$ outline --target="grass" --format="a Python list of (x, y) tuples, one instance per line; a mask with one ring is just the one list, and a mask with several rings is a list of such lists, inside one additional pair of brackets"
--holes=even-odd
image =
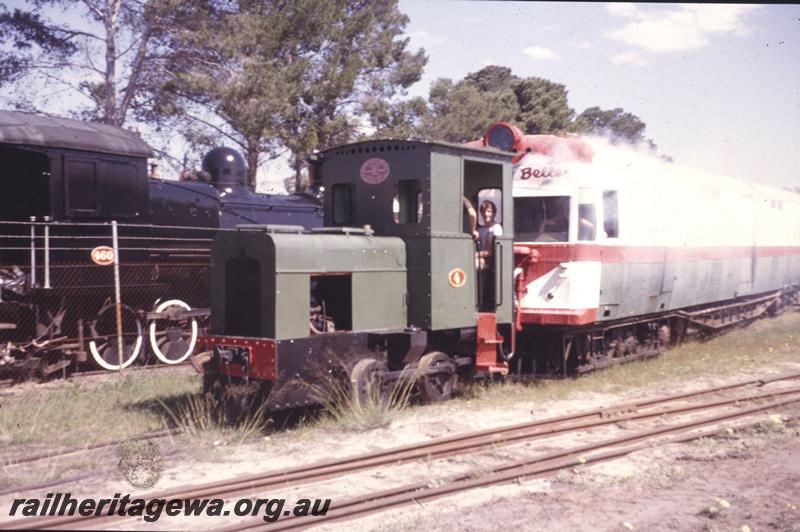
[(800, 362), (800, 312), (788, 312), (776, 318), (759, 320), (745, 327), (730, 331), (704, 342), (690, 341), (670, 350), (664, 355), (644, 361), (618, 365), (573, 379), (524, 383), (507, 383), (489, 386), (474, 384), (465, 388), (461, 400), (477, 400), (489, 404), (513, 404), (522, 401), (543, 401), (563, 399), (582, 393), (613, 393), (640, 388), (661, 388), (667, 391), (672, 386), (700, 376), (713, 376), (724, 377), (736, 375), (760, 375), (777, 366)]
[[(115, 465), (117, 460), (111, 451), (104, 449), (89, 451), (93, 444), (123, 439), (164, 428), (163, 420), (156, 411), (139, 406), (155, 395), (165, 396), (188, 391), (199, 386), (194, 374), (162, 372), (131, 375), (109, 378), (58, 382), (26, 388), (0, 400), (0, 487), (38, 484), (82, 475), (98, 469)], [(88, 451), (64, 456), (59, 455), (19, 465), (15, 464), (17, 457), (69, 447)]]
[(342, 429), (350, 431), (361, 431), (388, 426), (410, 403), (414, 395), (415, 381), (414, 375), (385, 384), (368, 382), (366, 388), (361, 393), (357, 393), (351, 381), (339, 377), (340, 372), (328, 372), (329, 377), (320, 383), (307, 385), (309, 393), (322, 405), (321, 415), (313, 420), (309, 420), (305, 425)]
[(29, 448), (40, 446), (49, 449), (65, 446), (88, 445), (95, 442), (116, 440), (165, 428), (163, 416), (149, 404), (152, 400), (164, 400), (196, 393), (202, 383), (198, 375), (180, 371), (165, 371), (129, 373), (119, 376), (110, 376), (101, 380), (81, 380), (52, 383), (46, 387), (37, 386), (0, 399), (0, 452), (10, 447), (23, 445)]
[(214, 398), (198, 393), (184, 398), (180, 401), (169, 404), (159, 399), (165, 418), (165, 424), (178, 429), (184, 434), (200, 442), (211, 442), (213, 446), (221, 443), (239, 445), (262, 434), (268, 423), (266, 404), (262, 403), (259, 407), (240, 415), (236, 415)]
[[(23, 387), (0, 399), (0, 467), (11, 454), (95, 443), (120, 439), (170, 427), (180, 428), (196, 441), (239, 444), (263, 433), (265, 412), (258, 412), (234, 423), (197, 392), (201, 387), (201, 376), (187, 372), (167, 371), (129, 373), (119, 376), (51, 383), (44, 386)], [(611, 393), (640, 388), (668, 389), (698, 375), (726, 376), (762, 374), (782, 364), (800, 362), (800, 312), (788, 312), (776, 318), (759, 320), (749, 326), (703, 342), (690, 342), (655, 359), (612, 367), (577, 379), (539, 382), (531, 384), (512, 383), (468, 386), (449, 408), (458, 408), (458, 401), (480, 401), (482, 405), (501, 405), (564, 399), (583, 393)], [(371, 389), (362, 400), (357, 400), (348, 379), (333, 379), (310, 390), (324, 406), (321, 415), (300, 423), (300, 431), (316, 428), (361, 431), (388, 426), (413, 399), (413, 379), (403, 379), (389, 386), (387, 400)]]

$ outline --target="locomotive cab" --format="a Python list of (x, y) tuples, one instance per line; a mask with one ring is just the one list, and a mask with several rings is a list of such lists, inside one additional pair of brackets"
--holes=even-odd
[[(503, 354), (513, 351), (512, 326), (513, 301), (511, 280), (514, 207), (511, 194), (511, 169), (509, 153), (442, 143), (388, 140), (359, 143), (329, 150), (319, 155), (326, 185), (325, 212), (327, 226), (370, 225), (377, 233), (401, 237), (406, 245), (408, 269), (408, 325), (427, 331), (429, 345), (451, 345), (448, 335), (461, 335), (469, 346), (455, 347), (465, 355), (474, 356), (477, 347), (476, 371), (481, 374), (504, 373), (508, 370)], [(486, 219), (477, 212), (485, 202), (493, 204), (494, 222), (503, 229), (486, 238)]]

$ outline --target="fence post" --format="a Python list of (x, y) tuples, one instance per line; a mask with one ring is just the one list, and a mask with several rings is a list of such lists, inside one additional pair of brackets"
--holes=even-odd
[(35, 228), (36, 216), (30, 217), (31, 225), (31, 249), (30, 254), (31, 267), (30, 288), (35, 288), (37, 280), (36, 277), (36, 246), (35, 244), (36, 232)]
[(50, 282), (50, 259), (49, 226), (50, 216), (44, 216), (45, 223), (44, 230), (44, 289), (51, 289)]
[(112, 236), (113, 258), (115, 293), (115, 299), (117, 331), (117, 347), (119, 367), (119, 371), (122, 372), (123, 366), (123, 360), (124, 356), (122, 338), (123, 338), (122, 329), (121, 294), (119, 268), (119, 257), (118, 234), (117, 222), (112, 220)]

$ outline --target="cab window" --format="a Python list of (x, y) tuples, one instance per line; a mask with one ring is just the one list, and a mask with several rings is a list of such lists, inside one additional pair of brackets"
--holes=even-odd
[(588, 203), (578, 205), (578, 241), (594, 241), (596, 237), (596, 208), (594, 204)]
[(522, 242), (568, 242), (569, 230), (570, 196), (550, 196), (548, 197), (518, 197), (514, 199), (514, 223), (515, 239)]
[(351, 185), (343, 184), (335, 184), (332, 189), (332, 220), (335, 225), (345, 225), (353, 222), (353, 189)]
[(617, 191), (603, 191), (603, 225), (607, 238), (619, 238), (618, 208), (618, 202)]
[(400, 180), (398, 182), (392, 205), (394, 223), (398, 224), (421, 223), (424, 215), (424, 200), (420, 180)]

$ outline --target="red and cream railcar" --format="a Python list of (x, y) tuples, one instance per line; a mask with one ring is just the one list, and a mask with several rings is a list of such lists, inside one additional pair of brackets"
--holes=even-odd
[(585, 139), (522, 135), (515, 127), (500, 123), (492, 125), (481, 143), (516, 151), (514, 174), (516, 287), (517, 291), (517, 372), (545, 374), (568, 374), (655, 352), (690, 329), (711, 331), (776, 310), (795, 299), (800, 280), (800, 195), (789, 192), (682, 167), (633, 150)]

